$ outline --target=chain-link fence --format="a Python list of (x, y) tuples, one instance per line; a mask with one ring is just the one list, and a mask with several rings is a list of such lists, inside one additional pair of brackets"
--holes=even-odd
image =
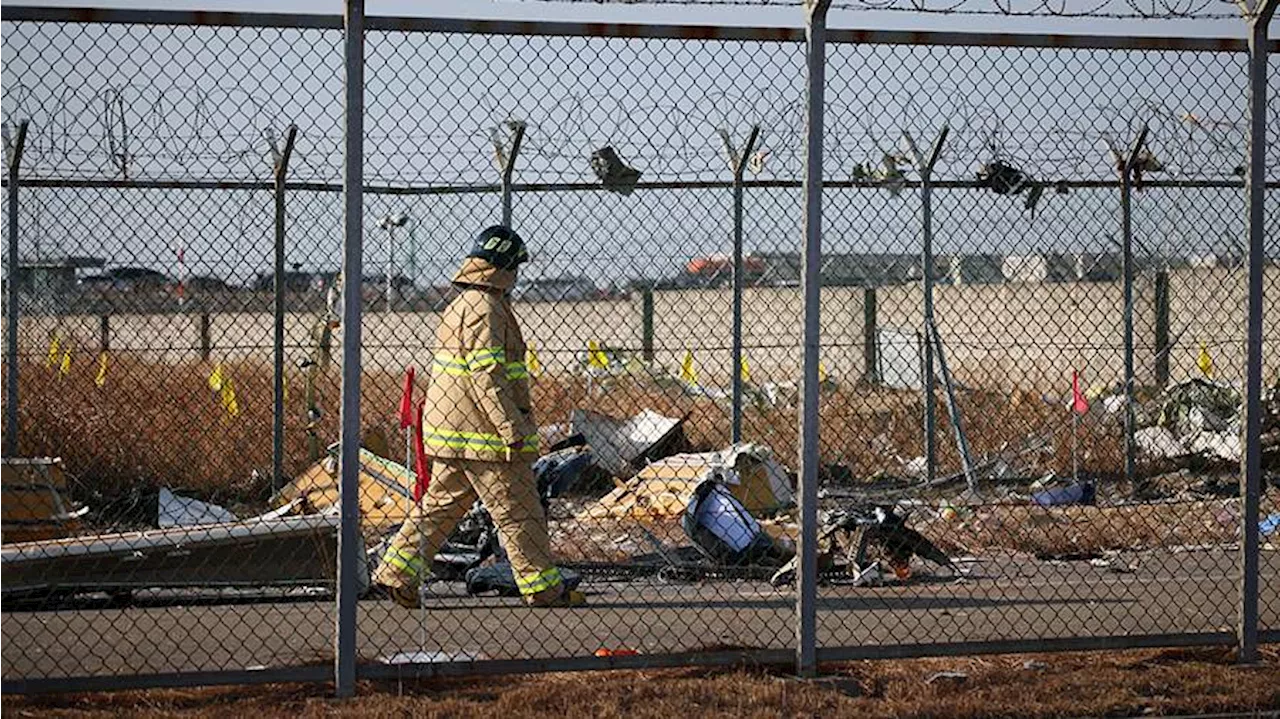
[[(3, 108), (10, 152), (6, 336), (16, 340), (5, 398), (3, 675), (6, 690), (331, 677), (338, 569), (344, 287), (360, 293), (359, 412), (359, 536), (354, 646), (359, 677), (792, 659), (807, 633), (823, 658), (1235, 642), (1241, 615), (1241, 536), (1275, 542), (1278, 384), (1275, 212), (1266, 215), (1262, 512), (1256, 527), (1240, 495), (1249, 261), (1245, 187), (1250, 79), (1243, 41), (829, 31), (827, 45), (817, 381), (819, 516), (814, 570), (797, 571), (805, 310), (806, 51), (803, 31), (372, 18), (364, 38), (363, 270), (343, 279), (344, 39), (340, 17), (98, 12), (6, 10)], [(454, 342), (479, 320), (457, 309), (481, 296), (452, 281), (479, 230), (508, 218), (533, 255), (508, 293), (514, 313), (500, 363)], [(471, 381), (498, 398), (528, 394), (541, 452), (483, 467), (446, 457), (461, 446), (482, 459), (499, 420), (432, 420), (489, 406), (467, 393)], [(528, 608), (522, 600), (550, 562), (588, 598), (586, 608)], [(1278, 558), (1260, 553), (1258, 625), (1274, 640)], [(401, 608), (370, 575), (417, 589), (421, 609)], [(818, 586), (816, 604), (797, 597), (796, 585)], [(429, 485), (416, 456), (437, 456)]]

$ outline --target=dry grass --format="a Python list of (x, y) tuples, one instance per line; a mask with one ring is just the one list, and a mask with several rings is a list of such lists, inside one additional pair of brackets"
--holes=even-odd
[[(1105, 507), (1081, 506), (1048, 508), (1035, 506), (995, 505), (978, 508), (966, 521), (947, 521), (935, 516), (923, 517), (912, 525), (952, 554), (968, 554), (980, 549), (1001, 548), (1041, 555), (1095, 554), (1118, 550), (1138, 551), (1189, 545), (1218, 545), (1239, 540), (1241, 519), (1239, 500), (1227, 499), (1160, 504)], [(1269, 501), (1280, 500), (1280, 492), (1268, 494)]]
[[(82, 358), (67, 377), (36, 362), (22, 367), (21, 455), (62, 455), (70, 471), (103, 496), (110, 497), (168, 485), (226, 504), (262, 504), (270, 494), (271, 440), (271, 369), (262, 364), (228, 363), (223, 369), (235, 384), (241, 415), (229, 418), (206, 384), (213, 363), (159, 364), (113, 356), (104, 388), (95, 387), (96, 364)], [(919, 398), (909, 393), (844, 386), (824, 393), (822, 409), (822, 450), (825, 461), (847, 465), (854, 478), (902, 472), (900, 460), (921, 454)], [(574, 407), (589, 407), (622, 417), (649, 408), (672, 416), (689, 416), (686, 432), (694, 449), (714, 449), (728, 443), (730, 422), (726, 402), (690, 394), (677, 384), (646, 378), (619, 378), (603, 389), (578, 377), (545, 377), (535, 382), (535, 411), (543, 423), (564, 422)], [(1064, 411), (1035, 398), (972, 392), (962, 395), (968, 435), (975, 457), (1010, 449), (1029, 435), (1063, 428)], [(770, 445), (786, 465), (795, 454), (797, 429), (795, 408), (782, 402), (777, 408), (755, 403), (744, 414), (745, 438)], [(362, 385), (363, 428), (380, 428), (397, 448), (394, 416), (403, 381), (398, 373), (374, 370), (364, 373)], [(308, 459), (304, 429), (304, 381), (300, 370), (290, 367), (287, 380), (285, 470), (289, 477), (305, 468)], [(1113, 428), (1090, 423), (1080, 436), (1087, 468), (1099, 473), (1113, 471), (1119, 460), (1119, 433)], [(338, 368), (327, 369), (318, 382), (322, 444), (337, 439)], [(1033, 470), (1070, 468), (1070, 444), (1061, 436), (1049, 452), (1040, 456)], [(958, 465), (944, 413), (939, 426), (940, 461), (945, 468)]]
[[(327, 687), (292, 685), (3, 698), (3, 710), (15, 716), (100, 717), (331, 717), (545, 717), (550, 713), (566, 716), (661, 718), (690, 715), (737, 718), (830, 716), (915, 718), (1040, 717), (1161, 715), (1280, 709), (1280, 660), (1274, 647), (1264, 647), (1264, 661), (1253, 667), (1235, 666), (1229, 651), (1221, 649), (1142, 650), (1108, 653), (1071, 653), (1037, 656), (1000, 656), (859, 662), (825, 667), (826, 681), (802, 682), (789, 678), (785, 667), (624, 671), (604, 675), (576, 673), (426, 681), (403, 684), (363, 682), (357, 700), (340, 701), (327, 698)], [(969, 677), (963, 683), (925, 683), (937, 671), (960, 671)], [(1028, 660), (1044, 663), (1026, 669)]]

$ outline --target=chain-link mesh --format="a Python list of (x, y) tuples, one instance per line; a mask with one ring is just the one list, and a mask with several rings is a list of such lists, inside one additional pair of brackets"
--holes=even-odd
[[(380, 30), (367, 33), (361, 511), (371, 582), (359, 611), (359, 655), (364, 664), (565, 658), (794, 648), (794, 499), (802, 328), (801, 260), (805, 55), (799, 42)], [(1228, 632), (1236, 623), (1239, 433), (1246, 297), (1242, 187), (1247, 83), (1243, 52), (919, 45), (834, 39), (828, 50), (820, 352), (822, 520), (818, 641), (823, 649), (866, 652), (888, 645)], [(20, 456), (61, 456), (61, 464), (5, 465), (5, 483), (59, 497), (55, 512), (5, 520), (3, 676), (11, 679), (295, 667), (331, 660), (340, 346), (336, 293), (342, 232), (342, 37), (339, 29), (20, 22), (5, 22), (4, 119), (30, 121), (19, 177)], [(501, 332), (502, 301), (451, 282), (480, 229), (503, 220), (503, 170), (511, 162), (510, 223), (531, 247)], [(291, 124), (298, 128), (285, 174), (283, 441), (277, 478), (273, 442), (274, 178)], [(1132, 161), (1134, 476), (1126, 476), (1122, 188), (1116, 160)], [(734, 358), (734, 164), (742, 165), (742, 353)], [(502, 411), (530, 409), (541, 447), (508, 463)], [(522, 597), (558, 581), (586, 592), (586, 608), (526, 609)], [(415, 510), (414, 423), (434, 468), (423, 509)], [(1274, 553), (1263, 552), (1262, 626), (1277, 627)], [(920, 164), (945, 126), (926, 211)], [(933, 275), (924, 278), (924, 213), (932, 218)], [(1266, 488), (1263, 518), (1278, 511), (1274, 486)], [(933, 386), (936, 409), (928, 419), (922, 384)], [(1269, 299), (1277, 279), (1271, 251), (1266, 272)], [(1268, 343), (1267, 385), (1280, 369)]]
[[(1258, 3), (1239, 4), (1228, 0), (1197, 0), (1190, 2), (1171, 2), (1167, 0), (1140, 3), (1129, 0), (1036, 0), (1021, 2), (1010, 2), (982, 0), (949, 0), (937, 3), (900, 0), (831, 0), (830, 7), (836, 9), (875, 12), (900, 12), (913, 14), (954, 15), (987, 15), (1029, 17), (1070, 18), (1214, 19), (1222, 19), (1257, 15)], [(665, 5), (742, 6), (771, 7), (813, 5), (805, 0), (647, 0), (646, 4)], [(584, 3), (588, 0), (544, 0), (549, 2)], [(631, 0), (602, 0), (607, 3), (629, 4)], [(589, 0), (597, 5), (600, 0)]]

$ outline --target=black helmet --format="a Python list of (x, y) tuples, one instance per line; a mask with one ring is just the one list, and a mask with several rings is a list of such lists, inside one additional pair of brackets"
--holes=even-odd
[(513, 271), (522, 263), (528, 260), (529, 256), (524, 242), (514, 230), (501, 225), (494, 225), (485, 229), (477, 236), (471, 249), (467, 256), (483, 259), (499, 269)]

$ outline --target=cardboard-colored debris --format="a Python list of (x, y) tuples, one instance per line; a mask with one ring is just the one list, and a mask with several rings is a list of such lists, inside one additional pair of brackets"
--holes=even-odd
[(66, 479), (60, 458), (4, 458), (0, 464), (0, 542), (6, 543), (36, 541), (70, 536), (82, 530), (80, 518), (88, 509), (73, 510), (63, 496), (67, 488)]
[[(385, 532), (405, 520), (412, 503), (412, 492), (415, 476), (402, 465), (363, 449), (360, 453), (360, 509), (364, 530), (371, 532)], [(300, 512), (304, 514), (321, 513), (337, 505), (339, 498), (338, 460), (330, 456), (310, 467), (280, 491), (273, 500), (278, 508), (300, 499)]]
[(683, 514), (697, 485), (709, 476), (715, 477), (730, 488), (732, 494), (754, 515), (765, 514), (792, 504), (794, 500), (790, 482), (785, 471), (774, 459), (770, 450), (760, 445), (738, 444), (719, 452), (675, 455), (649, 464), (631, 479), (615, 489), (579, 515), (583, 519), (624, 518), (649, 520), (678, 517)]

